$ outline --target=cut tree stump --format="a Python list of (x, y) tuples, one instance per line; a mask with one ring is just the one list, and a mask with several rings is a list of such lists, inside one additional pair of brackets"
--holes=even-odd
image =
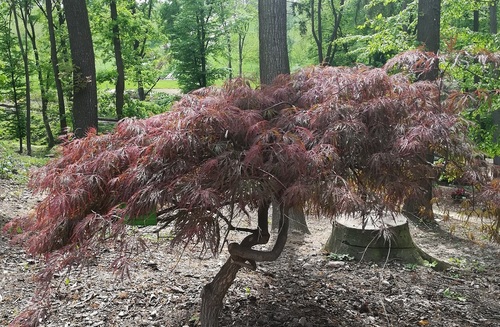
[(427, 262), (436, 269), (443, 270), (449, 267), (449, 264), (441, 261), (429, 255), (416, 246), (411, 236), (407, 219), (404, 215), (395, 213), (388, 213), (379, 218), (368, 215), (363, 219), (360, 214), (352, 216), (341, 215), (334, 221), (332, 232), (324, 248), (325, 251), (338, 254), (347, 254), (359, 261), (363, 260), (375, 262), (383, 262), (390, 260), (397, 259), (407, 263), (413, 263), (422, 265)]

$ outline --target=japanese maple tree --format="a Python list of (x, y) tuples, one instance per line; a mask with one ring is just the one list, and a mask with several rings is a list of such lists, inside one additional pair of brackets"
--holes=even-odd
[[(199, 243), (216, 254), (220, 249), (227, 231), (236, 230), (249, 232), (241, 243), (231, 243), (228, 247), (230, 257), (212, 282), (203, 289), (201, 318), (202, 326), (216, 326), (224, 295), (241, 267), (255, 268), (259, 261), (276, 260), (285, 245), (288, 225), (287, 209), (298, 204), (311, 213), (332, 216), (341, 213), (399, 211), (406, 198), (418, 194), (418, 179), (435, 177), (436, 167), (424, 158), (428, 148), (446, 158), (452, 153), (464, 154), (469, 150), (464, 135), (465, 124), (456, 112), (458, 97), (442, 102), (443, 94), (435, 83), (423, 81), (413, 82), (402, 74), (390, 75), (384, 70), (361, 66), (356, 68), (334, 67), (310, 67), (293, 74), (280, 76), (269, 86), (254, 90), (241, 80), (230, 82), (220, 88), (204, 88), (186, 95), (167, 113), (142, 120), (124, 119), (111, 134), (99, 135), (89, 130), (87, 137), (66, 142), (59, 156), (33, 175), (29, 186), (44, 196), (31, 215), (14, 220), (4, 230), (12, 232), (13, 240), (23, 245), (30, 254), (46, 256), (47, 264), (39, 276), (41, 281), (49, 281), (57, 270), (83, 263), (100, 252), (103, 242), (115, 241), (121, 251), (113, 265), (116, 270), (126, 273), (128, 259), (137, 234), (128, 233), (127, 221), (156, 211), (158, 218), (158, 229), (172, 228), (173, 244)], [(268, 209), (272, 200), (280, 204), (281, 226), (275, 245), (268, 252), (252, 249), (254, 245), (269, 242)], [(236, 225), (238, 215), (253, 210), (257, 211), (256, 229)], [(18, 322), (35, 313), (30, 311), (18, 318)]]

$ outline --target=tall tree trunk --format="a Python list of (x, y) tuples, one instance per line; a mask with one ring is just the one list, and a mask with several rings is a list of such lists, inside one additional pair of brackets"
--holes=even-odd
[(490, 23), (489, 25), (491, 34), (497, 34), (498, 30), (497, 12), (498, 4), (498, 0), (495, 0), (491, 2), (489, 8), (489, 13)]
[[(437, 53), (439, 49), (440, 39), (440, 16), (441, 0), (419, 0), (418, 5), (417, 40), (423, 44), (427, 51)], [(410, 218), (415, 217), (431, 220), (434, 218), (432, 206), (432, 186), (435, 176), (420, 176), (420, 186), (418, 192), (423, 192), (423, 196), (410, 197), (404, 204), (404, 211)], [(425, 80), (434, 80), (438, 77), (439, 71), (439, 62), (436, 58), (430, 71), (420, 75), (418, 79)], [(430, 150), (423, 155), (431, 165), (434, 159), (433, 153)]]
[(476, 8), (473, 12), (473, 26), (472, 30), (475, 32), (479, 32), (479, 10), (477, 9)]
[[(311, 31), (317, 47), (318, 57), (318, 64), (322, 64), (324, 60), (323, 55), (323, 41), (322, 34), (323, 36), (322, 23), (322, 0), (318, 0), (317, 8), (315, 11), (315, 0), (310, 0), (311, 22)], [(317, 29), (316, 24), (315, 17), (317, 14)]]
[(340, 30), (340, 24), (342, 19), (344, 7), (345, 0), (340, 0), (339, 6), (339, 10), (337, 11), (334, 4), (332, 0), (330, 0), (330, 5), (334, 19), (334, 24), (333, 28), (332, 33), (328, 42), (327, 55), (326, 61), (329, 65), (333, 65), (334, 61), (334, 56), (336, 51), (337, 45), (334, 46), (334, 41), (338, 38)]
[(239, 77), (242, 77), (243, 63), (243, 51), (245, 36), (239, 35), (238, 35), (238, 73)]
[[(69, 75), (69, 71), (67, 71), (67, 67), (71, 67), (71, 53), (67, 50), (71, 47), (68, 44), (68, 38), (62, 30), (67, 30), (66, 22), (66, 18), (62, 2), (64, 0), (55, 0), (54, 2), (57, 13), (58, 20), (57, 21), (58, 25), (54, 25), (56, 31), (60, 31), (56, 36), (58, 45), (57, 49), (59, 49), (60, 55), (58, 56), (59, 64), (60, 62), (59, 68), (64, 67), (66, 68), (65, 74), (67, 76)], [(67, 80), (62, 80), (63, 85), (67, 85), (70, 87), (63, 88), (64, 94), (66, 95), (66, 99), (73, 99), (72, 77), (70, 81), (67, 77)], [(70, 108), (70, 116), (66, 115), (66, 121), (69, 117), (73, 121), (72, 108)], [(60, 79), (62, 76), (60, 74)], [(65, 133), (69, 131), (68, 129)]]
[(47, 18), (49, 38), (50, 42), (51, 54), (51, 61), (54, 77), (58, 101), (59, 121), (59, 127), (60, 129), (59, 134), (62, 135), (66, 134), (67, 130), (67, 124), (64, 94), (61, 80), (60, 78), (59, 63), (57, 55), (57, 46), (54, 27), (54, 23), (52, 13), (52, 0), (45, 0)]
[[(145, 55), (145, 47), (147, 39), (147, 30), (143, 39), (140, 41), (136, 39), (134, 42), (134, 55), (138, 58), (139, 66), (140, 67), (136, 67), (137, 82), (137, 86), (138, 96), (139, 100), (144, 101), (146, 98), (146, 93), (144, 87), (144, 83), (140, 66), (141, 62)], [(148, 0), (147, 17), (149, 20), (151, 17), (153, 6), (153, 0)], [(135, 15), (137, 8), (137, 4), (138, 3), (134, 2), (131, 12)]]
[(231, 32), (229, 28), (227, 13), (228, 10), (225, 8), (226, 2), (222, 1), (219, 5), (219, 9), (222, 28), (226, 38), (225, 38), (227, 50), (227, 55), (229, 75), (228, 77), (230, 81), (231, 80), (233, 79), (232, 58), (232, 51)]
[(15, 71), (13, 67), (15, 63), (14, 64), (14, 59), (11, 50), (11, 46), (9, 43), (7, 54), (9, 62), (11, 67), (10, 72), (10, 83), (12, 87), (13, 100), (14, 104), (16, 121), (16, 133), (18, 138), (19, 144), (19, 153), (23, 152), (23, 134), (22, 117), (22, 113), (20, 108), (17, 84), (17, 77)]
[(198, 38), (199, 42), (201, 73), (199, 82), (199, 86), (202, 87), (206, 87), (207, 85), (207, 65), (206, 42), (206, 34), (205, 27), (204, 23), (205, 21), (204, 17), (200, 17), (200, 21), (204, 22), (202, 23)]
[(112, 0), (110, 3), (111, 19), (113, 23), (113, 39), (114, 52), (117, 74), (117, 78), (115, 88), (115, 101), (117, 118), (119, 119), (123, 118), (124, 95), (125, 85), (125, 78), (124, 65), (122, 56), (122, 52), (120, 36), (120, 30), (118, 24), (118, 16), (116, 4), (116, 0)]
[[(287, 13), (286, 0), (259, 0), (258, 4), (259, 26), (259, 53), (260, 75), (260, 81), (263, 86), (271, 84), (275, 77), (281, 74), (288, 74), (290, 73), (287, 43)], [(308, 231), (303, 208), (294, 208), (290, 218), (294, 223), (294, 227), (304, 226), (299, 230)], [(275, 226), (278, 219), (277, 215), (273, 215), (273, 225)]]
[(87, 9), (85, 0), (63, 0), (64, 11), (66, 19), (68, 30), (72, 61), (73, 69), (73, 107), (74, 133), (76, 137), (84, 137), (89, 129), (98, 127), (97, 106), (96, 71), (95, 70), (95, 59)]
[[(17, 14), (16, 5), (17, 4), (13, 3), (12, 8), (15, 21), (15, 26), (19, 44), (20, 50), (23, 60), (25, 77), (26, 91), (25, 97), (26, 105), (26, 142), (27, 154), (31, 157), (31, 110), (30, 87), (30, 75), (28, 58), (27, 49), (23, 43), (23, 37), (22, 37), (19, 25), (19, 20)], [(27, 26), (25, 21), (25, 41), (27, 38)], [(27, 11), (25, 6), (24, 10), (26, 10), (25, 15), (28, 16)]]
[(233, 79), (233, 75), (232, 58), (232, 47), (230, 38), (229, 36), (227, 41), (228, 53), (228, 62), (229, 78), (230, 80)]
[(436, 53), (439, 49), (440, 39), (440, 22), (441, 0), (418, 0), (418, 11), (417, 34), (417, 40), (425, 45), (425, 48), (429, 51)]
[[(493, 124), (495, 128), (493, 136), (493, 142), (496, 144), (500, 143), (500, 109), (496, 109), (498, 110), (493, 111), (492, 116)], [(495, 165), (500, 165), (500, 157), (499, 155), (495, 155), (493, 161)]]
[(243, 52), (246, 36), (248, 32), (249, 26), (247, 22), (242, 28), (242, 29), (238, 31), (238, 62), (239, 68), (238, 73), (239, 77), (242, 77), (243, 73), (242, 74), (243, 68)]
[(48, 147), (50, 148), (54, 147), (55, 143), (54, 137), (51, 128), (47, 113), (48, 107), (48, 101), (47, 90), (46, 86), (44, 82), (43, 73), (41, 65), (37, 46), (36, 37), (35, 27), (33, 21), (27, 16), (24, 18), (27, 19), (30, 27), (30, 33), (28, 33), (31, 42), (35, 60), (35, 65), (37, 72), (38, 79), (41, 96), (41, 102), (42, 106), (41, 110), (42, 114), (42, 120), (46, 131)]
[[(490, 29), (490, 34), (497, 34), (498, 32), (497, 10), (498, 6), (498, 0), (490, 2), (489, 10), (490, 24), (489, 23)], [(494, 143), (500, 143), (500, 109), (496, 109), (498, 110), (494, 111), (492, 117), (493, 121), (493, 125), (496, 127), (494, 133)], [(494, 165), (500, 165), (500, 155), (496, 155), (494, 158)], [(500, 71), (497, 68), (493, 73), (497, 79)]]
[(260, 73), (260, 80), (262, 85), (270, 84), (277, 75), (290, 73), (286, 33), (287, 29), (286, 23), (287, 19), (287, 5), (286, 0), (258, 0), (259, 31), (259, 51)]

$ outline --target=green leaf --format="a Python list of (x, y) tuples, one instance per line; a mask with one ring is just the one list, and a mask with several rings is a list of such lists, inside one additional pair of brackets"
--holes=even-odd
[(136, 226), (150, 226), (157, 225), (157, 218), (156, 211), (151, 212), (151, 213), (131, 219), (132, 218), (126, 217), (125, 220), (127, 225)]

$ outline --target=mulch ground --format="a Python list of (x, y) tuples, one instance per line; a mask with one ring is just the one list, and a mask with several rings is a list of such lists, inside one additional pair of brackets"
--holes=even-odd
[[(488, 241), (481, 231), (482, 223), (444, 213), (433, 226), (412, 224), (411, 229), (415, 242), (426, 251), (444, 261), (452, 262), (455, 266), (447, 271), (437, 272), (428, 267), (415, 266), (396, 261), (377, 263), (332, 260), (320, 250), (331, 229), (331, 222), (325, 219), (309, 219), (310, 235), (292, 234), (283, 255), (275, 262), (259, 264), (257, 271), (241, 270), (234, 284), (228, 292), (220, 319), (221, 326), (418, 326), (500, 326), (500, 246)], [(54, 292), (51, 296), (52, 305), (46, 318), (41, 319), (42, 326), (197, 326), (201, 288), (211, 280), (225, 261), (225, 251), (217, 258), (200, 257), (199, 248), (183, 250), (171, 248), (167, 239), (149, 237), (149, 251), (136, 256), (131, 278), (119, 282), (109, 267), (114, 257), (113, 248), (103, 248), (103, 253), (91, 266), (68, 276), (62, 275), (54, 280)], [(3, 235), (0, 239), (0, 326), (6, 326), (22, 310), (29, 305), (35, 288), (33, 276), (43, 263), (37, 258), (27, 257), (22, 250), (11, 246)], [(0, 224), (29, 209), (36, 202), (21, 184), (0, 180)]]

